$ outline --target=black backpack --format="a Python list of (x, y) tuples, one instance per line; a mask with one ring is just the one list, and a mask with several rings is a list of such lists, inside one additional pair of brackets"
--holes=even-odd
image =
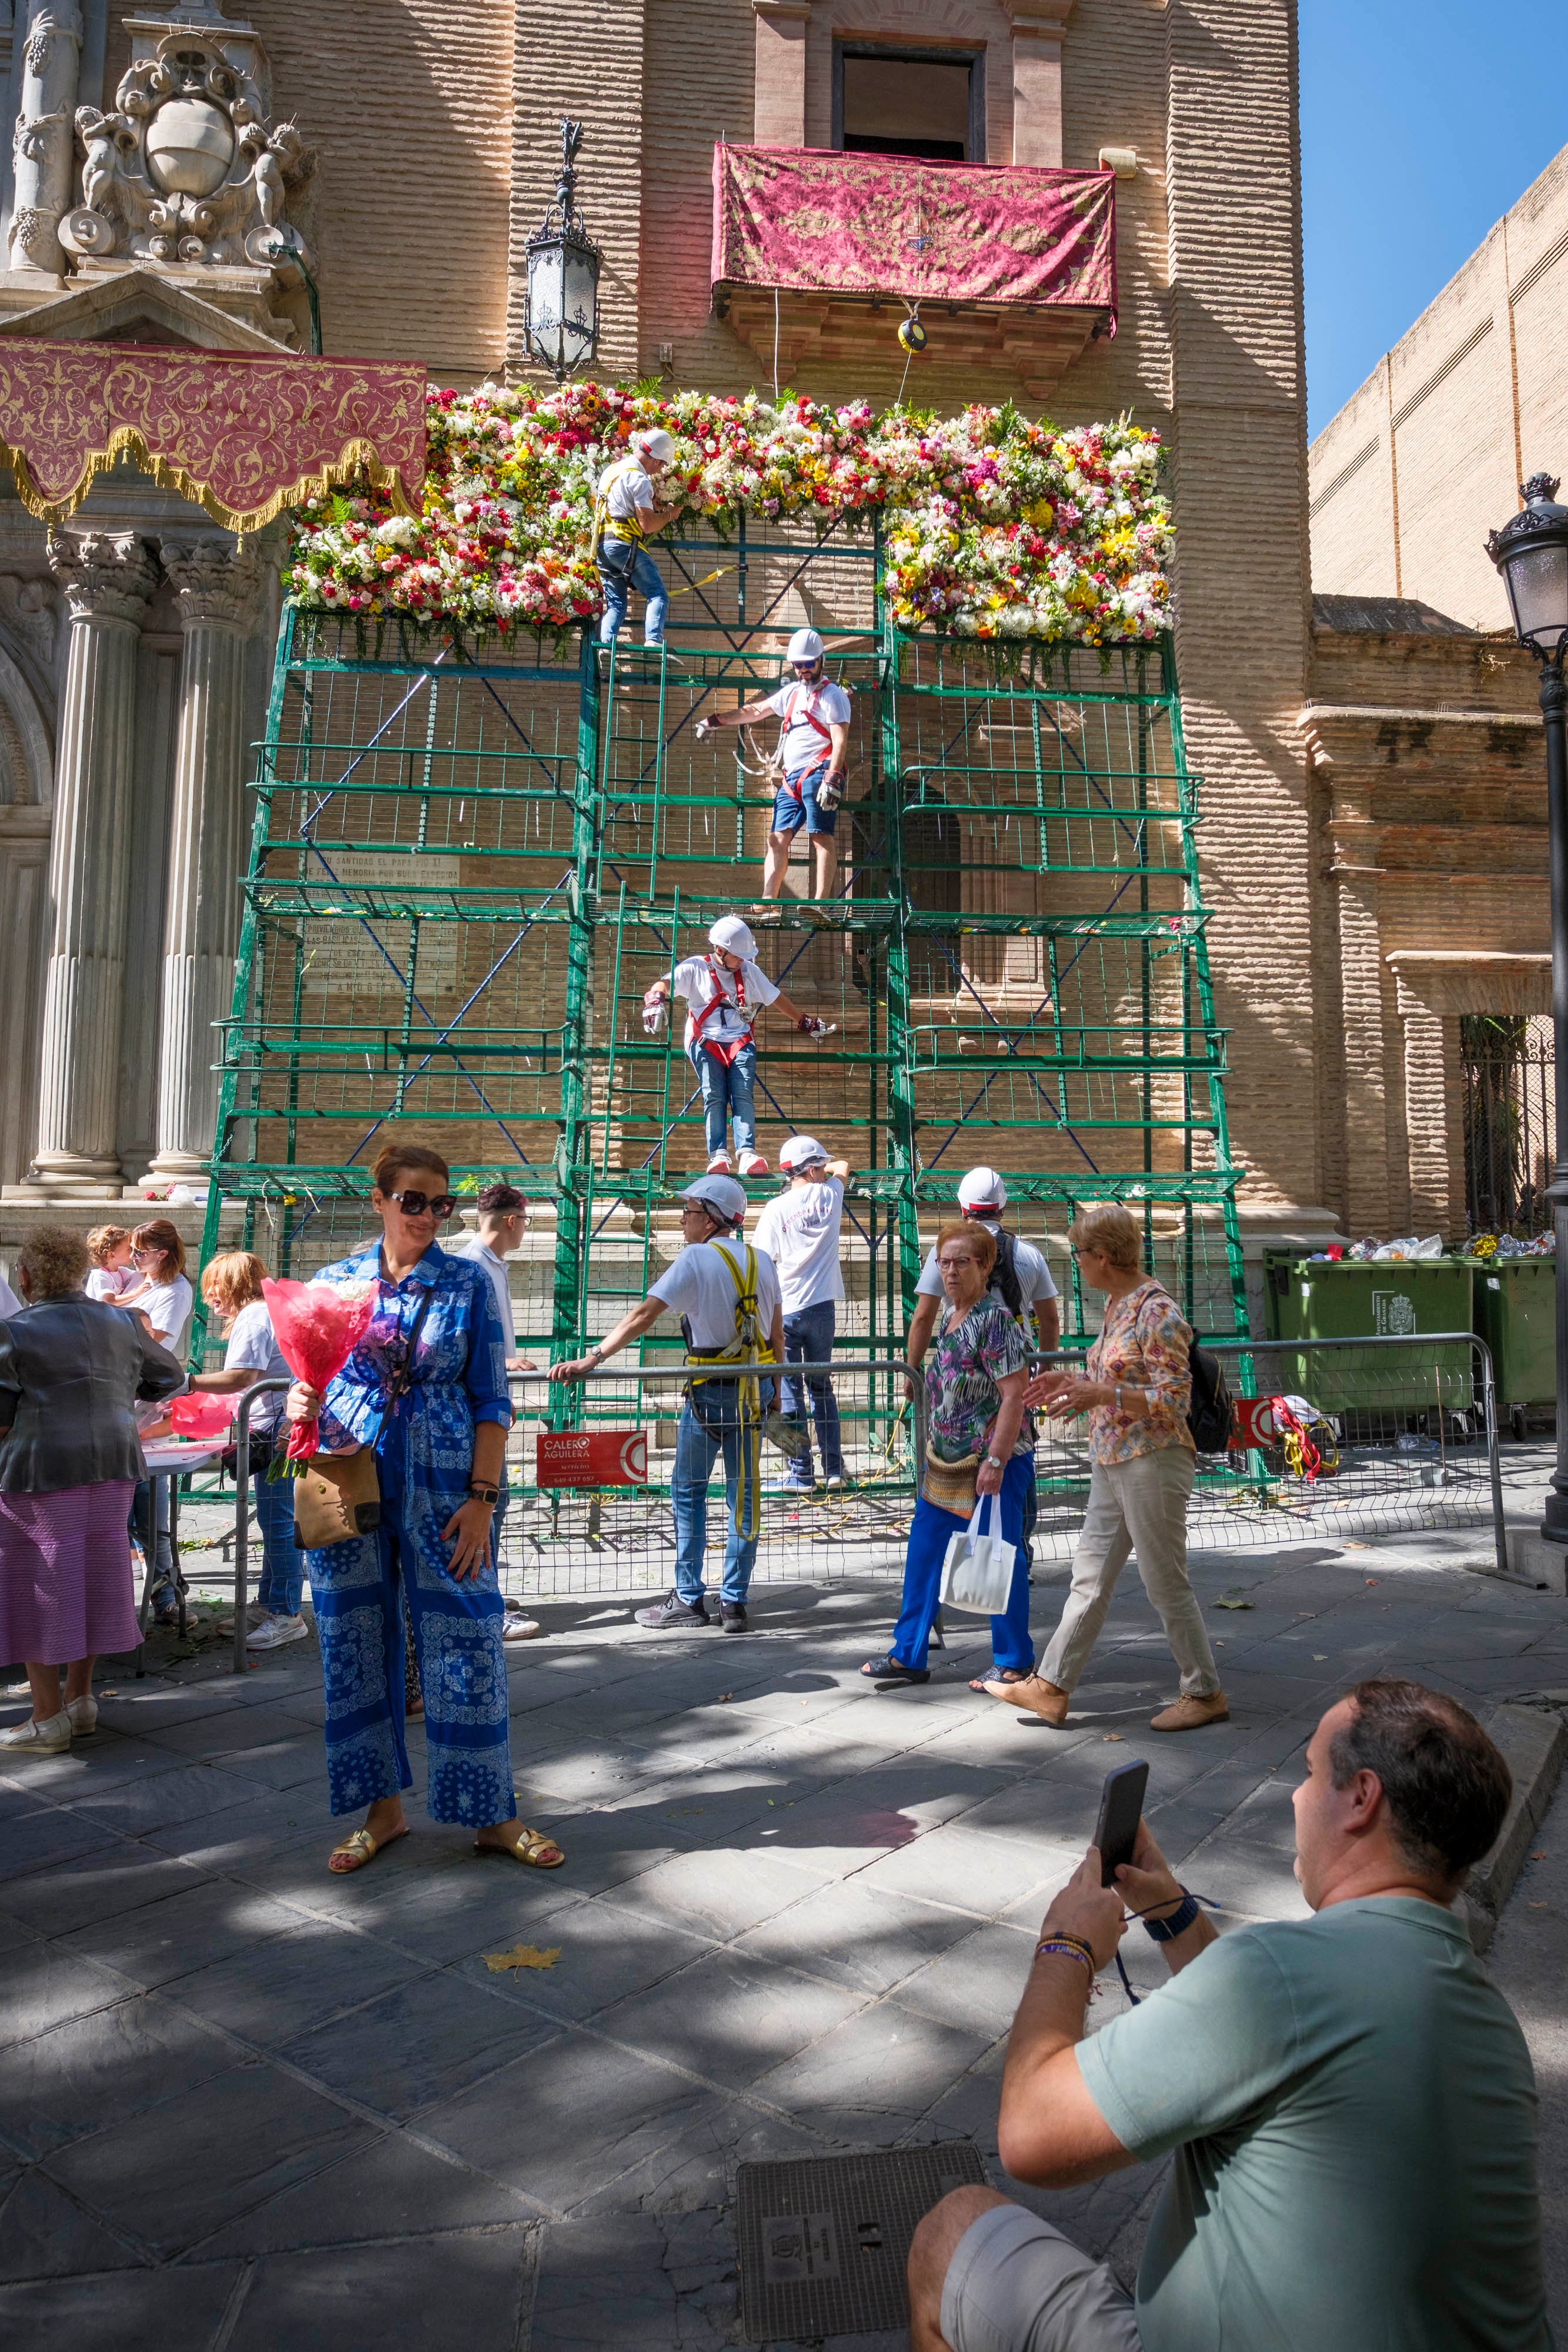
[(1004, 1228), (998, 1228), (993, 1235), (997, 1249), (997, 1255), (988, 1280), (988, 1286), (998, 1294), (1015, 1319), (1022, 1322), (1024, 1316), (1024, 1304), (1020, 1284), (1016, 1267), (1015, 1236)]
[(1232, 1395), (1218, 1359), (1193, 1339), (1188, 1351), (1192, 1397), (1186, 1423), (1199, 1454), (1221, 1454), (1231, 1448), (1234, 1411)]

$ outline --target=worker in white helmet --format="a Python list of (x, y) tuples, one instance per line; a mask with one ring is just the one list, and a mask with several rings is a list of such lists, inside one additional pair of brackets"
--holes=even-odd
[(784, 780), (776, 793), (764, 867), (763, 898), (771, 901), (781, 897), (792, 837), (804, 824), (812, 868), (813, 897), (823, 901), (834, 895), (837, 870), (836, 822), (844, 787), (852, 705), (846, 690), (825, 677), (823, 640), (816, 630), (805, 627), (791, 636), (785, 657), (792, 677), (772, 695), (698, 722), (699, 738), (717, 730), (757, 724), (773, 715), (780, 719), (779, 755)]
[(638, 1622), (656, 1630), (684, 1630), (708, 1624), (704, 1580), (708, 1484), (716, 1459), (722, 1450), (730, 1520), (720, 1591), (720, 1618), (725, 1632), (747, 1631), (747, 1601), (760, 1528), (759, 1459), (762, 1435), (774, 1433), (772, 1381), (723, 1371), (725, 1362), (779, 1362), (784, 1348), (779, 1284), (772, 1261), (741, 1236), (748, 1199), (742, 1186), (725, 1174), (702, 1175), (681, 1194), (683, 1249), (638, 1304), (582, 1357), (556, 1364), (549, 1376), (556, 1382), (575, 1381), (642, 1337), (665, 1314), (679, 1313), (694, 1379), (686, 1385), (670, 1485), (675, 1538), (674, 1584), (664, 1601), (637, 1612)]
[[(1001, 1171), (984, 1165), (967, 1171), (957, 1188), (959, 1215), (983, 1223), (998, 1244), (988, 1288), (1025, 1328), (1027, 1339), (1047, 1354), (1059, 1345), (1061, 1327), (1060, 1294), (1042, 1251), (1009, 1233), (1002, 1223), (1009, 1195)], [(906, 1344), (905, 1360), (918, 1369), (927, 1349), (943, 1301), (943, 1286), (935, 1250), (929, 1254), (916, 1286), (917, 1304)], [(1032, 1539), (1038, 1518), (1038, 1491), (1032, 1463), (1022, 1505), (1020, 1545), (1027, 1570), (1033, 1567)], [(1024, 1678), (1015, 1666), (997, 1664), (990, 1682), (1010, 1682)], [(984, 1689), (988, 1678), (977, 1678), (971, 1686)]]
[(704, 1106), (709, 1174), (728, 1174), (727, 1124), (732, 1120), (738, 1173), (752, 1178), (768, 1175), (769, 1163), (756, 1149), (754, 1095), (757, 1052), (754, 1024), (764, 1008), (775, 1004), (801, 1034), (819, 1039), (831, 1034), (833, 1025), (800, 1010), (758, 966), (756, 940), (744, 919), (731, 914), (716, 919), (708, 931), (710, 952), (683, 960), (649, 989), (643, 999), (643, 1027), (653, 1036), (663, 1032), (672, 994), (685, 999), (689, 1006), (683, 1047), (695, 1072)]
[[(828, 1362), (836, 1335), (836, 1307), (845, 1297), (841, 1260), (841, 1231), (850, 1166), (844, 1159), (831, 1159), (825, 1147), (812, 1136), (796, 1134), (779, 1150), (779, 1166), (787, 1189), (764, 1207), (755, 1230), (756, 1245), (771, 1258), (778, 1270), (782, 1296), (785, 1358), (791, 1364)], [(785, 1414), (803, 1423), (809, 1408), (821, 1450), (824, 1485), (831, 1492), (844, 1485), (841, 1420), (831, 1376), (822, 1374), (784, 1377), (782, 1401)], [(810, 1494), (815, 1482), (810, 1436), (771, 1493)]]
[(662, 578), (646, 548), (647, 539), (664, 530), (682, 511), (679, 499), (664, 506), (655, 502), (654, 483), (664, 474), (675, 453), (672, 436), (661, 428), (632, 433), (627, 456), (611, 465), (601, 477), (596, 488), (592, 550), (600, 572), (605, 604), (600, 633), (601, 643), (613, 643), (626, 619), (630, 593), (634, 589), (645, 597), (645, 642), (649, 646), (662, 645), (669, 599)]

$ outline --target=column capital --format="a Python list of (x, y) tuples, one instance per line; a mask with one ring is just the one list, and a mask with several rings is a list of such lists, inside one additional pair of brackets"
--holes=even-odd
[(1000, 0), (1009, 17), (1013, 40), (1041, 39), (1059, 43), (1064, 37), (1076, 0)]
[(157, 567), (149, 544), (134, 533), (71, 533), (53, 527), (48, 532), (47, 551), (50, 567), (63, 587), (73, 621), (78, 618), (115, 619), (140, 626), (157, 583)]
[(254, 625), (258, 613), (261, 568), (255, 542), (252, 539), (208, 537), (193, 541), (166, 539), (158, 542), (163, 570), (176, 591), (176, 602), (183, 628), (222, 624), (246, 631)]

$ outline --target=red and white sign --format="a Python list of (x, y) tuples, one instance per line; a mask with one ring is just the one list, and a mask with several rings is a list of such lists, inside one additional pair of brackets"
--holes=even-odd
[(590, 1488), (645, 1484), (648, 1476), (646, 1433), (640, 1431), (575, 1433), (539, 1433), (536, 1441), (536, 1479), (539, 1488)]
[(1282, 1433), (1274, 1410), (1276, 1400), (1269, 1397), (1234, 1400), (1233, 1446), (1236, 1450), (1270, 1447), (1280, 1443)]

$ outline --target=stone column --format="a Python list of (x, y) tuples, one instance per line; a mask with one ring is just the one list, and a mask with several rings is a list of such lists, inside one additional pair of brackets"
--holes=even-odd
[(214, 1065), (223, 1041), (214, 1024), (229, 1013), (239, 923), (243, 818), (243, 697), (246, 644), (256, 619), (260, 571), (254, 542), (211, 538), (193, 542), (161, 541), (162, 566), (175, 588), (183, 638), (161, 995), (156, 1155), (149, 1173), (163, 1180), (203, 1175), (212, 1150), (219, 1082)]
[(27, 19), (23, 54), (24, 68), (14, 136), (15, 188), (7, 260), (9, 276), (36, 276), (57, 285), (68, 265), (57, 234), (59, 220), (70, 205), (74, 158), (72, 119), (78, 90), (82, 21), (78, 0), (35, 0)]
[(811, 0), (752, 0), (755, 20), (755, 85), (753, 137), (758, 143), (804, 146), (807, 104), (807, 39), (811, 19)]
[(51, 942), (46, 979), (36, 1180), (52, 1192), (86, 1196), (118, 1195), (121, 1180), (116, 1147), (127, 904), (127, 845), (131, 823), (137, 641), (158, 576), (150, 550), (135, 534), (72, 534), (49, 532), (49, 562), (66, 593), (70, 617), (68, 659), (57, 764), (57, 793), (49, 876)]
[(1012, 56), (1012, 163), (1061, 168), (1063, 158), (1062, 49), (1074, 0), (1002, 0), (1010, 20)]

